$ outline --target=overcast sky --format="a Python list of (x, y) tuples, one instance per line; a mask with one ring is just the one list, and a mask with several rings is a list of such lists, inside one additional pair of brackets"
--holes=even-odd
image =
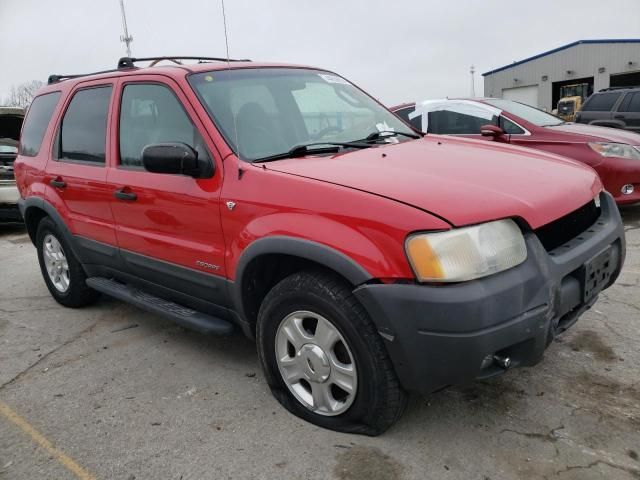
[[(470, 64), (476, 65), (476, 93), (483, 93), (480, 73), (580, 39), (615, 38), (640, 38), (640, 0), (602, 0), (509, 2), (502, 0), (431, 1), (427, 0), (225, 0), (231, 56), (266, 61), (279, 61), (317, 66), (337, 71), (387, 104), (427, 98), (470, 95)], [(11, 85), (34, 79), (45, 79), (50, 73), (79, 73), (115, 67), (117, 59), (126, 52), (119, 39), (122, 30), (118, 0), (0, 0), (0, 99), (6, 95)], [(220, 0), (125, 0), (129, 28), (134, 37), (133, 56), (181, 54), (223, 56), (225, 51)]]

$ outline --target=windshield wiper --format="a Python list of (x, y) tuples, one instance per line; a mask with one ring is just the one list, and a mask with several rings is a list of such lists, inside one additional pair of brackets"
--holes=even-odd
[[(367, 143), (351, 142), (318, 142), (314, 143), (297, 145), (293, 147), (286, 152), (256, 159), (251, 162), (254, 163), (259, 163), (288, 158), (295, 158), (313, 154), (337, 153), (343, 148), (369, 148), (373, 145)], [(309, 148), (310, 146), (327, 145), (326, 147), (316, 148)]]
[(361, 141), (369, 142), (374, 141), (380, 140), (385, 138), (400, 135), (410, 138), (416, 139), (421, 138), (421, 135), (414, 133), (408, 133), (399, 131), (387, 130), (383, 130), (381, 131), (377, 131), (370, 134)]

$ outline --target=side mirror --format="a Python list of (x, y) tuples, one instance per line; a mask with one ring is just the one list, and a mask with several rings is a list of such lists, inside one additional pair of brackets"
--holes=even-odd
[(202, 177), (204, 172), (201, 164), (198, 159), (198, 153), (190, 146), (184, 143), (174, 142), (166, 143), (153, 144), (145, 146), (142, 152), (142, 161), (145, 169), (150, 172), (168, 174), (181, 174), (196, 177)]
[(481, 136), (496, 138), (505, 134), (503, 129), (495, 125), (489, 124), (481, 126), (480, 131)]

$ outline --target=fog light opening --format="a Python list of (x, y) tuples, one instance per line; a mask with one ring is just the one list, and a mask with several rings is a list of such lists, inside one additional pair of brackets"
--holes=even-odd
[(629, 195), (633, 193), (634, 191), (634, 186), (631, 184), (625, 184), (621, 189), (622, 194), (627, 195)]

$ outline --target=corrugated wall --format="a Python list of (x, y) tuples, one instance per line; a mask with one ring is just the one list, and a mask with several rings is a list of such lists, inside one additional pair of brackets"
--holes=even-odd
[[(594, 76), (594, 91), (608, 87), (610, 75), (635, 71), (640, 71), (640, 43), (612, 43), (610, 44), (579, 44), (572, 47), (484, 77), (484, 96), (502, 97), (502, 89), (534, 85), (538, 85), (538, 107), (552, 111), (552, 82), (563, 81)], [(600, 67), (605, 69), (605, 73), (597, 73)], [(548, 77), (546, 81), (541, 80), (544, 75)], [(634, 62), (631, 66), (627, 62)], [(572, 75), (566, 72), (573, 71)]]

